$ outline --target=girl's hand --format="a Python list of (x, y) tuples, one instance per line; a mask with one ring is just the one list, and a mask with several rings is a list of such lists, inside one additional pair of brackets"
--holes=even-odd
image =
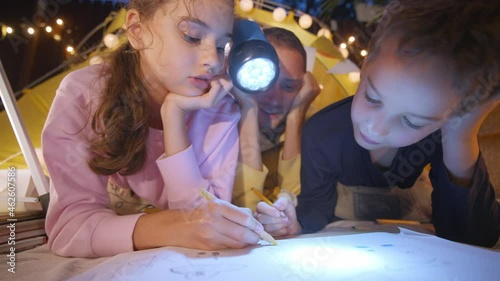
[[(286, 236), (299, 234), (302, 230), (296, 216), (295, 207), (294, 203), (289, 195), (282, 192), (278, 196), (278, 200), (271, 206), (264, 202), (259, 202), (256, 209), (255, 216), (259, 222), (263, 225), (265, 230), (270, 234), (274, 236)], [(281, 217), (281, 212), (285, 213), (285, 218)]]
[(228, 248), (242, 248), (259, 242), (260, 238), (258, 234), (263, 230), (263, 226), (253, 217), (250, 209), (237, 207), (225, 201), (218, 199), (213, 199), (194, 209), (190, 210), (167, 210), (156, 213), (141, 216), (138, 221), (135, 228), (133, 237), (135, 249), (144, 249), (165, 246), (175, 246), (192, 248), (204, 250), (216, 250)]
[(257, 94), (252, 94), (246, 93), (242, 91), (236, 87), (232, 87), (231, 93), (237, 102), (240, 108), (240, 111), (244, 113), (250, 110), (252, 110), (255, 112), (259, 111), (258, 110), (258, 103), (256, 98)]
[(230, 91), (233, 86), (231, 82), (222, 78), (216, 77), (210, 83), (211, 87), (208, 92), (199, 96), (183, 96), (175, 93), (171, 93), (167, 94), (161, 108), (162, 114), (168, 112), (175, 111), (179, 111), (185, 114), (191, 111), (204, 108), (209, 108), (214, 106)]

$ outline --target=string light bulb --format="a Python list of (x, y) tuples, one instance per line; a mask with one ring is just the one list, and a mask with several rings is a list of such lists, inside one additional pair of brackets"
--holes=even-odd
[(287, 13), (285, 9), (281, 7), (277, 7), (273, 12), (273, 19), (277, 22), (281, 22), (285, 20), (287, 15)]
[(61, 19), (57, 19), (56, 22), (58, 25), (62, 26), (63, 24), (63, 20)]
[(253, 9), (254, 5), (253, 1), (251, 0), (241, 0), (239, 3), (239, 5), (240, 9), (244, 12), (249, 12)]
[(50, 26), (46, 26), (45, 30), (46, 30), (47, 33), (51, 33), (52, 31), (52, 27)]
[(307, 14), (303, 14), (299, 19), (299, 24), (303, 29), (307, 29), (312, 26), (313, 20), (311, 16)]
[(340, 48), (338, 48), (338, 49), (342, 55), (345, 60), (349, 55), (349, 51), (347, 49), (347, 45), (345, 43), (341, 43), (343, 44), (340, 44)]
[(6, 29), (6, 33), (8, 34), (12, 34), (14, 31), (15, 30), (11, 27), (8, 26), (4, 29)]
[(351, 82), (355, 83), (360, 81), (360, 72), (351, 72), (347, 74), (349, 75), (348, 76)]
[(332, 39), (332, 35), (331, 31), (327, 28), (322, 28), (318, 31), (317, 36), (319, 37), (324, 36), (326, 38), (331, 40)]
[(33, 35), (35, 33), (35, 29), (31, 27), (27, 28), (27, 33), (31, 35)]
[(71, 45), (69, 45), (66, 47), (66, 51), (71, 54), (74, 54), (75, 50), (74, 49)]
[(367, 56), (368, 52), (365, 50), (361, 50), (360, 53), (360, 55), (364, 57)]
[(106, 34), (103, 40), (104, 44), (107, 48), (111, 49), (119, 45), (119, 39), (117, 35), (115, 34), (113, 34), (109, 33), (111, 34)]
[(349, 44), (351, 44), (355, 41), (355, 37), (354, 36), (350, 36), (348, 39)]

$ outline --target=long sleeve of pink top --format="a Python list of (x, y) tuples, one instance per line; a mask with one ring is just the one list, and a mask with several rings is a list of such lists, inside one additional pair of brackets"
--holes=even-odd
[(108, 180), (121, 187), (132, 189), (136, 194), (162, 209), (178, 209), (195, 207), (199, 202), (198, 192), (200, 188), (208, 190), (223, 200), (230, 202), (238, 153), (238, 136), (237, 125), (239, 118), (238, 106), (232, 98), (227, 96), (215, 107), (189, 113), (186, 120), (191, 146), (179, 153), (168, 157), (164, 155), (163, 131), (150, 128), (147, 143), (147, 159), (142, 169), (133, 175), (127, 176), (116, 174), (109, 176), (95, 174), (89, 169), (87, 162), (92, 153), (89, 148), (90, 142), (95, 136), (90, 128), (90, 120), (98, 104), (105, 81), (100, 78), (101, 66), (90, 66), (74, 72), (64, 78), (58, 90), (52, 105), (42, 133), (43, 156), (50, 175), (50, 202), (46, 222), (49, 246), (57, 255), (87, 257), (108, 256), (133, 250), (132, 234), (136, 223), (141, 214), (120, 216), (107, 207), (109, 203), (109, 195), (106, 190)]

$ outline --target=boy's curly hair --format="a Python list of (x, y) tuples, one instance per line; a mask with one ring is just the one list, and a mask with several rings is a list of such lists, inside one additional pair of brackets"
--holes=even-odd
[(500, 69), (500, 0), (394, 0), (387, 7), (370, 41), (368, 62), (376, 57), (383, 43), (388, 39), (396, 39), (398, 43), (396, 55), (404, 60), (417, 60), (423, 57), (430, 57), (441, 62), (452, 78), (454, 84), (464, 95), (464, 100), (467, 96), (480, 94), (482, 101), (489, 99), (493, 95), (499, 95)]

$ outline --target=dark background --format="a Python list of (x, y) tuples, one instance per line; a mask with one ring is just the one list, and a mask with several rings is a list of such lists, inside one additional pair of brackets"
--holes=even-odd
[[(67, 44), (75, 47), (92, 29), (104, 21), (111, 11), (117, 10), (123, 5), (115, 1), (93, 1), (71, 0), (7, 0), (0, 10), (0, 22), (14, 28), (14, 33), (7, 36), (0, 41), (0, 58), (11, 83), (13, 90), (17, 92), (30, 83), (58, 66), (69, 58), (69, 54), (66, 50)], [(37, 30), (33, 36), (23, 32), (28, 24)], [(47, 33), (41, 24), (50, 25), (53, 29), (52, 33)], [(58, 26), (55, 21), (59, 18), (65, 23), (62, 27)], [(62, 38), (58, 42), (53, 37), (56, 33)], [(88, 44), (101, 38), (92, 38)], [(102, 32), (97, 32), (96, 36), (102, 36)]]

